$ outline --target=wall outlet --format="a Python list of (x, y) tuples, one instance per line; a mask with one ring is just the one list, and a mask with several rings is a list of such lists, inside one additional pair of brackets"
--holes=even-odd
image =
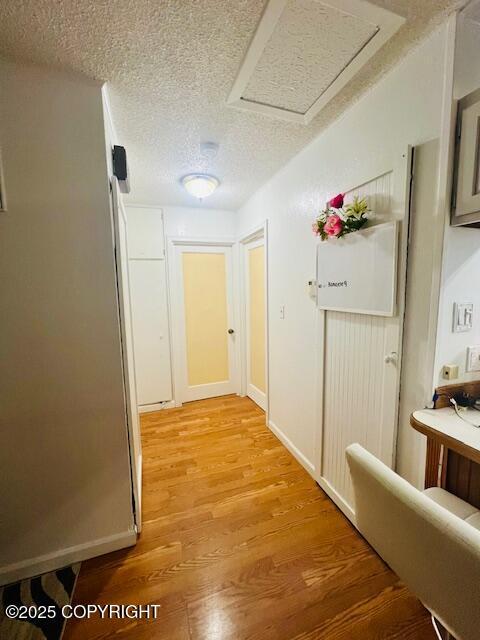
[(446, 380), (450, 380), (457, 379), (459, 376), (459, 366), (454, 364), (449, 364), (442, 367), (442, 378)]
[(475, 346), (471, 346), (467, 348), (467, 358), (466, 371), (471, 372), (480, 371), (480, 344)]

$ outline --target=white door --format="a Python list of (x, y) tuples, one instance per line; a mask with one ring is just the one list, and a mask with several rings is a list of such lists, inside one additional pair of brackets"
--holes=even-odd
[(173, 290), (175, 311), (173, 325), (176, 336), (174, 343), (174, 355), (176, 367), (176, 402), (184, 402), (237, 393), (236, 357), (235, 348), (236, 337), (234, 319), (232, 259), (232, 246), (192, 245), (175, 245), (174, 260), (174, 283)]
[(138, 403), (141, 411), (154, 408), (162, 403), (172, 401), (171, 369), (165, 260), (135, 260), (129, 259), (131, 290), (133, 329), (136, 369)]
[(367, 197), (378, 222), (400, 220), (400, 227), (396, 311), (394, 318), (333, 311), (318, 311), (324, 361), (323, 384), (323, 417), (320, 443), (320, 484), (348, 516), (352, 517), (353, 494), (345, 454), (346, 447), (353, 442), (358, 442), (390, 467), (394, 467), (396, 442), (405, 294), (409, 204), (411, 172), (411, 152), (399, 156), (394, 168), (347, 194), (347, 198), (356, 195)]
[(246, 338), (246, 394), (265, 411), (267, 407), (267, 369), (266, 362), (267, 356), (266, 341), (266, 255), (264, 237), (244, 244), (245, 290), (245, 316)]
[(172, 386), (166, 264), (164, 238), (163, 212), (158, 209), (127, 206), (130, 291), (131, 296), (137, 399), (140, 412), (160, 409), (162, 404), (172, 400)]
[(129, 441), (133, 493), (137, 531), (141, 530), (142, 455), (139, 418), (137, 410), (137, 403), (132, 328), (130, 293), (128, 265), (128, 257), (126, 223), (126, 216), (124, 207), (120, 197), (117, 179), (113, 176), (112, 181), (113, 215), (115, 239), (115, 255), (118, 289), (123, 366), (125, 387), (126, 413)]

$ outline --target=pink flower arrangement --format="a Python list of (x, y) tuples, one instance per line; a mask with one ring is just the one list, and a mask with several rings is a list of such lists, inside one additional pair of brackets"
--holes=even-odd
[(344, 201), (344, 194), (338, 194), (338, 195), (331, 199), (328, 203), (329, 207), (336, 209), (340, 209), (343, 207)]
[(335, 214), (332, 214), (328, 216), (323, 228), (324, 232), (329, 236), (338, 237), (341, 233), (343, 229), (343, 222), (339, 215)]
[(347, 234), (357, 231), (362, 228), (367, 221), (371, 212), (365, 198), (354, 197), (353, 202), (345, 206), (344, 198), (344, 194), (341, 193), (329, 200), (325, 209), (321, 212), (312, 225), (312, 230), (315, 236), (320, 236), (322, 241), (331, 238), (339, 238)]

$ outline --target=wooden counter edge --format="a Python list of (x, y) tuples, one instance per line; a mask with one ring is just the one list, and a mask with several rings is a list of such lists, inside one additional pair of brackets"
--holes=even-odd
[(474, 448), (452, 437), (442, 433), (420, 421), (414, 417), (414, 413), (410, 415), (410, 423), (413, 428), (424, 435), (438, 442), (448, 448), (471, 460), (480, 464), (480, 450)]

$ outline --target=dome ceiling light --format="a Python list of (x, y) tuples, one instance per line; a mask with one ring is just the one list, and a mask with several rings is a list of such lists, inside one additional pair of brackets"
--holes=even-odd
[(202, 199), (207, 197), (214, 193), (214, 192), (220, 184), (219, 180), (213, 175), (193, 173), (185, 176), (180, 180), (188, 193), (199, 199)]

